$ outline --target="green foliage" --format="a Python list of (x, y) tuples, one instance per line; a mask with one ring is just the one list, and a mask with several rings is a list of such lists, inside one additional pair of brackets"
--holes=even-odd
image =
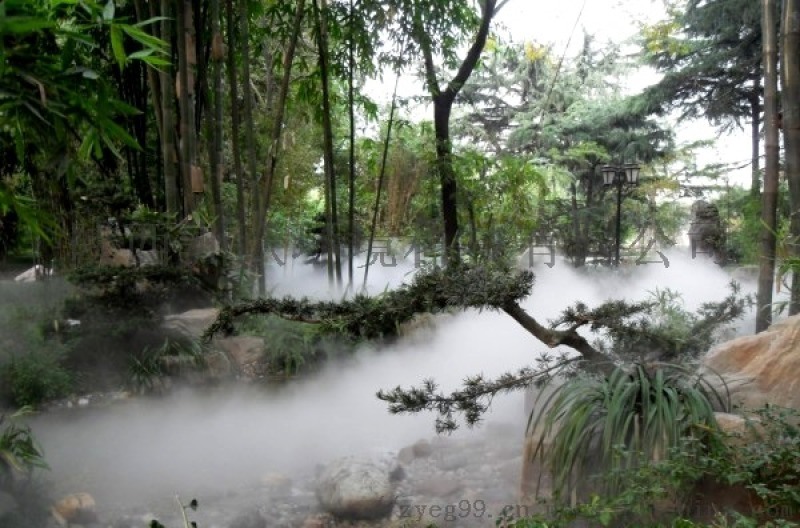
[[(191, 269), (173, 266), (120, 267), (109, 266), (91, 266), (75, 269), (67, 278), (83, 290), (85, 296), (107, 308), (117, 310), (135, 310), (140, 313), (154, 310), (160, 304), (183, 294), (199, 293), (203, 290), (202, 285)], [(70, 316), (78, 317), (82, 308), (74, 304)]]
[[(421, 387), (399, 388), (378, 392), (378, 398), (388, 402), (390, 413), (429, 411), (437, 412), (436, 431), (451, 431), (457, 427), (454, 414), (462, 414), (470, 426), (477, 423), (495, 395), (546, 382), (558, 374), (573, 377), (579, 369), (611, 376), (615, 362), (624, 366), (653, 364), (676, 359), (685, 360), (694, 358), (707, 349), (717, 336), (717, 331), (741, 315), (746, 304), (734, 285), (732, 293), (720, 303), (704, 303), (696, 314), (690, 314), (678, 306), (676, 295), (661, 293), (659, 302), (642, 302), (608, 301), (593, 309), (580, 302), (562, 312), (562, 316), (546, 328), (516, 304), (532, 287), (533, 274), (513, 276), (498, 269), (466, 268), (448, 271), (443, 278), (439, 270), (418, 274), (413, 284), (379, 298), (363, 300), (375, 306), (373, 313), (358, 309), (356, 305), (341, 304), (340, 322), (347, 326), (351, 314), (357, 314), (367, 328), (400, 301), (416, 310), (436, 311), (446, 308), (476, 308), (501, 309), (510, 315), (535, 337), (552, 349), (560, 344), (570, 346), (582, 356), (576, 358), (564, 352), (554, 358), (548, 354), (541, 355), (535, 368), (525, 368), (490, 381), (479, 375), (466, 378), (462, 389), (446, 394), (440, 393), (434, 380), (425, 380)], [(287, 299), (282, 302), (271, 300), (260, 306), (235, 308), (253, 311), (259, 309), (292, 317), (297, 314), (298, 304), (311, 313), (316, 305), (306, 302)], [(237, 312), (220, 315), (209, 332), (223, 330)], [(593, 347), (577, 330), (586, 327), (600, 337)], [(393, 312), (398, 324), (407, 321), (408, 311)], [(382, 310), (377, 309), (385, 300), (388, 306)], [(419, 302), (430, 297), (434, 302)], [(332, 308), (321, 306), (330, 314)]]
[[(566, 494), (589, 475), (604, 472), (615, 473), (640, 461), (619, 455), (616, 450), (621, 446), (624, 450), (643, 454), (646, 460), (658, 460), (665, 456), (687, 436), (703, 434), (703, 429), (714, 425), (713, 408), (728, 409), (727, 395), (720, 394), (710, 382), (701, 375), (695, 374), (691, 368), (672, 364), (639, 364), (630, 369), (619, 367), (607, 379), (584, 374), (557, 387), (544, 401), (537, 403), (529, 421), (529, 432), (536, 435), (537, 445), (534, 454), (550, 467), (554, 477), (554, 489), (558, 495)], [(622, 485), (621, 481), (609, 478), (609, 491), (613, 493)]]
[(747, 0), (716, 0), (710, 1), (690, 0), (682, 5), (683, 9), (670, 9), (670, 20), (658, 22), (655, 26), (645, 26), (642, 40), (647, 62), (665, 74), (661, 81), (647, 90), (645, 97), (656, 110), (663, 112), (679, 107), (682, 117), (693, 118), (702, 115), (715, 124), (730, 129), (750, 117), (752, 104), (758, 104), (759, 85), (753, 86), (753, 76), (759, 72), (762, 49), (761, 32), (761, 5)]
[(792, 512), (796, 517), (800, 512), (800, 411), (772, 406), (767, 406), (752, 413), (751, 430), (745, 434), (746, 439), (734, 447), (727, 447), (725, 451), (707, 461), (709, 472), (721, 482), (731, 485), (741, 485), (753, 491), (763, 503), (756, 514), (766, 516), (773, 512)]
[(266, 351), (269, 369), (287, 377), (295, 375), (311, 367), (324, 357), (324, 335), (316, 326), (298, 322), (288, 321), (278, 317), (269, 316), (265, 317), (251, 316), (243, 318), (238, 327), (239, 334), (262, 336), (267, 344)]
[(149, 392), (159, 387), (160, 380), (165, 377), (178, 374), (185, 368), (202, 369), (205, 365), (205, 359), (206, 347), (200, 342), (184, 338), (171, 339), (167, 337), (161, 345), (156, 347), (145, 346), (141, 353), (129, 355), (129, 377), (133, 388), (141, 392)]
[(593, 331), (604, 328), (606, 332), (605, 339), (598, 340), (595, 344), (596, 348), (624, 362), (637, 361), (693, 361), (708, 350), (718, 336), (718, 331), (727, 324), (739, 318), (751, 301), (750, 297), (740, 295), (740, 289), (737, 283), (731, 282), (729, 295), (721, 301), (705, 303), (693, 314), (684, 309), (679, 295), (668, 289), (650, 292), (651, 300), (633, 304), (622, 301), (610, 301), (590, 310), (584, 303), (579, 302), (565, 310), (555, 324), (568, 326), (588, 324)]
[[(800, 479), (800, 415), (794, 410), (767, 406), (752, 413), (749, 429), (744, 434), (723, 433), (713, 427), (706, 428), (704, 436), (692, 435), (682, 437), (680, 442), (671, 448), (668, 455), (657, 460), (632, 450), (614, 449), (615, 456), (638, 460), (596, 478), (600, 484), (610, 481), (616, 483), (613, 493), (594, 494), (574, 506), (558, 502), (547, 504), (549, 513), (509, 520), (507, 526), (550, 528), (572, 526), (577, 519), (601, 526), (636, 526), (686, 528), (716, 528), (795, 527), (800, 509), (798, 486)], [(757, 498), (747, 511), (716, 511), (711, 521), (699, 522), (715, 505), (696, 495), (709, 487), (739, 487), (751, 491)]]
[(72, 378), (70, 374), (63, 366), (63, 357), (48, 350), (40, 351), (34, 350), (25, 355), (15, 357), (0, 368), (0, 377), (7, 392), (7, 396), (12, 404), (19, 407), (28, 406), (35, 406), (68, 395), (72, 387)]
[(23, 417), (31, 412), (30, 407), (23, 407), (11, 415), (0, 415), (0, 489), (5, 488), (7, 483), (11, 481), (13, 472), (29, 472), (36, 468), (47, 468), (41, 449), (37, 444), (29, 427), (19, 422)]
[(322, 331), (358, 339), (372, 339), (395, 336), (401, 324), (409, 321), (418, 313), (434, 313), (459, 308), (499, 309), (509, 302), (518, 301), (529, 294), (533, 285), (533, 275), (529, 272), (512, 273), (507, 270), (480, 266), (445, 270), (437, 268), (417, 274), (411, 283), (374, 297), (359, 294), (350, 299), (337, 302), (324, 301), (320, 302), (288, 297), (281, 299), (267, 298), (226, 307), (222, 309), (217, 319), (205, 332), (205, 337), (209, 339), (219, 332), (230, 334), (234, 331), (234, 319), (245, 314), (274, 314), (290, 320), (319, 324)]

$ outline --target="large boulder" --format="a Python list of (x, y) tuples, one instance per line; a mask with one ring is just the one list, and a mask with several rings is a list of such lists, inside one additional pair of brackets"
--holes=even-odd
[(265, 360), (265, 343), (263, 338), (251, 336), (229, 336), (231, 337), (216, 338), (213, 343), (216, 347), (225, 353), (229, 360), (235, 372), (244, 379), (250, 380), (255, 379), (265, 374), (267, 369), (267, 363)]
[(188, 337), (199, 339), (203, 333), (215, 320), (219, 314), (219, 310), (215, 308), (204, 308), (189, 310), (178, 314), (170, 315), (164, 317), (163, 327), (168, 330), (173, 330), (182, 333)]
[(712, 349), (703, 360), (705, 366), (724, 377), (733, 398), (733, 403), (747, 409), (754, 409), (762, 407), (767, 403), (774, 405), (800, 409), (800, 324), (800, 315), (796, 315), (774, 324), (765, 331), (755, 335), (741, 337), (721, 344)]
[(317, 480), (316, 494), (322, 508), (327, 512), (344, 519), (376, 519), (389, 516), (395, 503), (398, 479), (402, 472), (398, 466), (388, 461), (347, 457), (333, 461), (325, 468)]

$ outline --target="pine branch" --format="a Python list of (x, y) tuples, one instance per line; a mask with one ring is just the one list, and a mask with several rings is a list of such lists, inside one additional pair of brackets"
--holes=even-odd
[(430, 379), (423, 381), (422, 386), (403, 389), (399, 386), (389, 391), (379, 390), (376, 395), (381, 400), (389, 403), (389, 412), (393, 414), (412, 413), (424, 411), (436, 411), (438, 415), (436, 422), (437, 433), (451, 432), (458, 428), (455, 414), (463, 414), (465, 422), (471, 427), (479, 423), (482, 416), (489, 408), (493, 399), (497, 395), (523, 389), (534, 384), (542, 384), (552, 379), (555, 375), (581, 360), (579, 357), (563, 358), (551, 365), (549, 359), (544, 359), (540, 368), (524, 368), (514, 373), (506, 373), (493, 380), (487, 380), (481, 375), (470, 377), (465, 380), (462, 389), (454, 391), (447, 395), (439, 391), (436, 383)]
[(318, 301), (288, 297), (281, 299), (267, 298), (223, 308), (215, 321), (205, 332), (204, 337), (208, 341), (217, 333), (230, 334), (234, 332), (234, 320), (242, 315), (251, 314), (275, 315), (289, 320), (320, 324), (324, 330), (360, 339), (374, 339), (396, 335), (399, 327), (420, 313), (439, 313), (454, 309), (499, 309), (510, 302), (516, 302), (530, 295), (534, 280), (533, 274), (528, 271), (509, 274), (508, 270), (483, 267), (462, 267), (452, 270), (435, 269), (418, 274), (412, 283), (373, 297), (362, 295), (338, 302)]

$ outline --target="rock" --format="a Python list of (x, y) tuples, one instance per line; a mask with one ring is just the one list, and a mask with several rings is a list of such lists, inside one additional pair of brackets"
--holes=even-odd
[(334, 522), (332, 518), (328, 515), (322, 514), (318, 514), (306, 518), (302, 524), (302, 528), (328, 528), (334, 526)]
[(16, 276), (14, 280), (17, 282), (27, 283), (42, 280), (52, 275), (52, 269), (46, 268), (44, 266), (37, 264)]
[(219, 314), (219, 310), (215, 308), (206, 308), (202, 309), (193, 309), (179, 314), (169, 315), (164, 317), (163, 327), (168, 330), (174, 330), (182, 333), (189, 337), (199, 339), (207, 328), (212, 324)]
[(261, 487), (266, 489), (271, 496), (276, 497), (286, 497), (291, 495), (292, 489), (292, 480), (288, 477), (282, 474), (276, 473), (270, 473), (262, 477), (260, 481)]
[(727, 383), (734, 403), (746, 409), (757, 409), (767, 404), (800, 409), (800, 377), (796, 376), (800, 369), (800, 314), (774, 324), (765, 331), (755, 335), (741, 337), (721, 344), (713, 348), (706, 356), (703, 361), (704, 366), (723, 376)]
[(18, 502), (13, 496), (6, 492), (0, 491), (0, 519), (9, 514), (11, 514), (18, 510), (19, 506)]
[(714, 416), (718, 426), (723, 433), (741, 435), (747, 433), (747, 422), (743, 416), (722, 412), (715, 412)]
[(253, 510), (239, 515), (229, 524), (229, 528), (266, 528), (267, 524), (266, 520), (262, 514), (257, 510)]
[(402, 463), (407, 465), (412, 463), (416, 458), (413, 451), (413, 446), (407, 446), (399, 450), (397, 457), (398, 462)]
[(51, 509), (53, 516), (61, 526), (68, 526), (71, 524), (87, 524), (97, 522), (96, 507), (95, 500), (90, 494), (82, 492), (68, 495), (56, 502)]
[(691, 246), (691, 255), (694, 259), (698, 253), (706, 254), (711, 257), (720, 265), (724, 264), (726, 259), (724, 243), (725, 235), (717, 206), (698, 199), (692, 206), (691, 211), (692, 217), (688, 234)]
[(429, 478), (418, 483), (416, 487), (417, 491), (422, 494), (440, 498), (447, 498), (461, 491), (463, 487), (462, 483), (446, 476), (438, 475)]
[(229, 377), (232, 373), (232, 367), (231, 362), (226, 354), (222, 351), (211, 350), (206, 354), (203, 357), (205, 364), (205, 377), (209, 380), (220, 380)]
[(318, 500), (324, 510), (338, 517), (346, 519), (376, 519), (386, 517), (391, 513), (396, 497), (396, 479), (392, 477), (397, 468), (389, 464), (368, 459), (360, 459), (352, 457), (345, 457), (329, 464), (318, 478), (316, 492)]
[(460, 453), (445, 453), (442, 457), (439, 463), (440, 468), (447, 471), (451, 471), (463, 468), (467, 466), (469, 462), (467, 455)]
[(432, 455), (433, 451), (433, 448), (429, 440), (421, 439), (411, 445), (403, 448), (398, 452), (397, 458), (400, 463), (409, 464), (418, 458), (426, 458)]
[(138, 264), (140, 266), (153, 266), (158, 265), (161, 261), (158, 251), (154, 250), (137, 250), (134, 255), (134, 259)]
[(430, 443), (430, 442), (424, 439), (421, 439), (411, 446), (413, 453), (416, 458), (425, 458), (430, 456), (433, 452), (433, 448)]
[(111, 240), (112, 235), (109, 229), (103, 229), (101, 236), (101, 245), (98, 265), (103, 266), (132, 267), (136, 265), (136, 260), (132, 250), (125, 248), (121, 248), (115, 247)]
[(258, 377), (262, 372), (265, 344), (263, 339), (259, 337), (245, 336), (234, 336), (232, 337), (220, 338), (215, 341), (216, 346), (224, 352), (231, 361), (232, 367), (235, 371), (241, 374), (246, 378), (251, 379)]
[(220, 251), (219, 243), (213, 233), (207, 232), (193, 239), (189, 246), (189, 260), (195, 260), (202, 259), (212, 255), (218, 254)]

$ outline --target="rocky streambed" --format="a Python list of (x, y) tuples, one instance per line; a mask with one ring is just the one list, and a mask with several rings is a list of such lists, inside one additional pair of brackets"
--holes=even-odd
[[(307, 471), (291, 474), (268, 472), (257, 479), (244, 479), (240, 482), (199, 482), (194, 495), (156, 494), (146, 497), (129, 496), (123, 503), (112, 492), (94, 486), (113, 486), (108, 482), (93, 483), (91, 473), (81, 476), (86, 489), (73, 489), (93, 496), (87, 512), (76, 512), (76, 520), (93, 527), (133, 528), (148, 527), (154, 518), (168, 528), (183, 527), (183, 513), (200, 528), (241, 528), (294, 527), (311, 528), (339, 526), (377, 527), (452, 526), (493, 526), (502, 514), (519, 515), (526, 511), (516, 503), (522, 464), (522, 444), (519, 425), (493, 424), (452, 437), (438, 436), (421, 439), (396, 451), (371, 451), (316, 464)], [(66, 482), (54, 482), (57, 489), (66, 490)], [(158, 476), (154, 475), (153, 488), (159, 488)], [(197, 508), (190, 506), (193, 499), (197, 499)], [(125, 475), (118, 476), (122, 485)]]

